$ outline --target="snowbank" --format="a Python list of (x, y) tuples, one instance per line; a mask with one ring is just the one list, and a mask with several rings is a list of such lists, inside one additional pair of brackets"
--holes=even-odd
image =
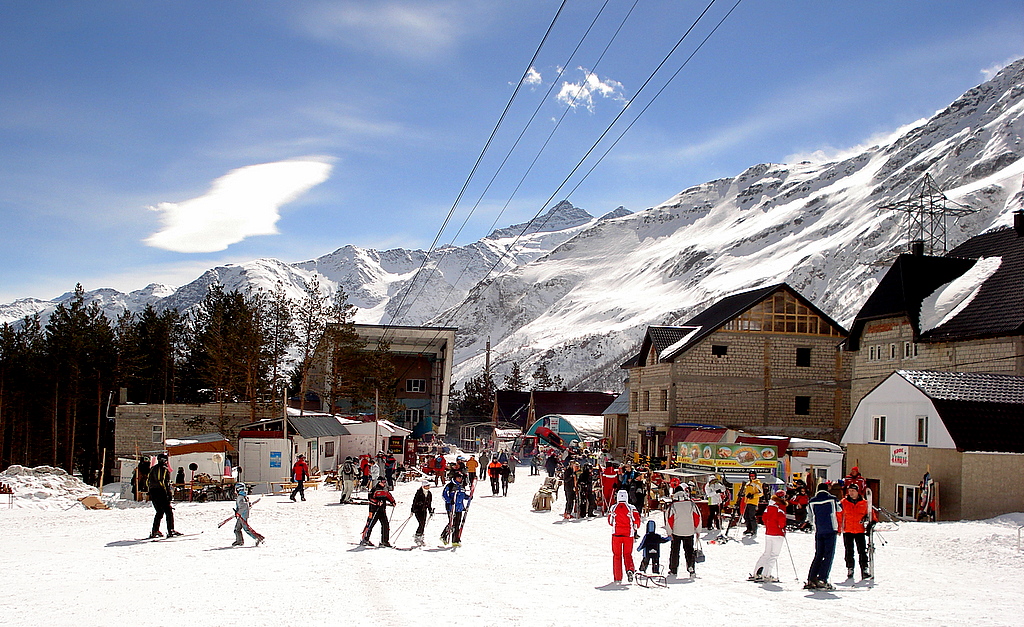
[(39, 466), (31, 469), (20, 465), (13, 465), (0, 474), (0, 482), (9, 485), (14, 493), (13, 506), (20, 508), (49, 509), (68, 509), (77, 504), (79, 498), (97, 494), (96, 488), (69, 474), (64, 469), (48, 466)]

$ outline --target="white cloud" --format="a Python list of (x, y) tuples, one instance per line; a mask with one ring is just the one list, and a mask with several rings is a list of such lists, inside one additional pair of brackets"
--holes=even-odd
[(563, 82), (561, 87), (556, 97), (557, 101), (574, 109), (582, 106), (592, 113), (594, 109), (594, 98), (608, 98), (625, 103), (624, 89), (621, 83), (612, 79), (606, 78), (602, 80), (597, 75), (582, 67), (577, 67), (585, 75), (579, 83)]
[(1000, 71), (1010, 64), (1017, 60), (1020, 57), (1014, 56), (1002, 62), (994, 64), (981, 70), (980, 71), (986, 81), (991, 79)]
[(531, 66), (528, 71), (526, 76), (524, 79), (524, 84), (532, 86), (537, 86), (542, 84), (542, 79), (541, 75), (535, 68)]
[(363, 49), (386, 52), (406, 57), (432, 58), (453, 47), (460, 40), (472, 9), (453, 2), (436, 2), (424, 3), (392, 0), (385, 2), (324, 2), (313, 5), (299, 16), (299, 27), (314, 38)]
[(310, 189), (328, 179), (332, 166), (323, 159), (306, 158), (247, 166), (232, 171), (214, 181), (209, 191), (202, 196), (178, 203), (163, 202), (149, 209), (161, 212), (162, 229), (145, 240), (147, 245), (177, 252), (198, 253), (219, 251), (250, 236), (277, 234), (278, 207), (293, 201)]

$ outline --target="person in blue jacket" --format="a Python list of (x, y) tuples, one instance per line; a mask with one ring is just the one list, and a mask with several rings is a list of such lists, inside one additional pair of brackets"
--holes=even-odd
[(822, 483), (817, 493), (809, 500), (808, 507), (815, 532), (815, 552), (810, 568), (807, 581), (803, 588), (811, 590), (831, 590), (835, 587), (828, 582), (834, 556), (836, 542), (838, 535), (838, 512), (842, 510), (839, 501), (828, 490), (826, 485)]
[(661, 544), (671, 541), (671, 537), (659, 535), (656, 530), (656, 524), (654, 520), (649, 520), (646, 528), (646, 532), (638, 546), (637, 551), (642, 553), (642, 559), (638, 570), (645, 573), (649, 562), (652, 566), (652, 572), (657, 575), (660, 570), (660, 562)]
[(449, 522), (442, 532), (441, 539), (446, 546), (449, 542), (456, 547), (461, 546), (461, 535), (463, 519), (472, 497), (467, 494), (463, 482), (463, 474), (455, 473), (443, 489), (442, 494), (449, 518)]

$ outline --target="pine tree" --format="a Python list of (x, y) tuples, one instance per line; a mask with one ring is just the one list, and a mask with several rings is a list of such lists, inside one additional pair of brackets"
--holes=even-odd
[(526, 383), (521, 372), (520, 366), (518, 362), (513, 362), (509, 373), (504, 378), (503, 389), (511, 391), (520, 392), (524, 390), (526, 386)]

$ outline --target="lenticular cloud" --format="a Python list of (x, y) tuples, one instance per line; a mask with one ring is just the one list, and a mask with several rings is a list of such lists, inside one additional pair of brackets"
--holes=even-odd
[(215, 180), (207, 194), (178, 203), (164, 202), (150, 208), (161, 213), (162, 229), (145, 240), (147, 245), (177, 252), (196, 253), (219, 251), (250, 236), (277, 234), (278, 207), (294, 200), (313, 187), (327, 180), (333, 166), (319, 160), (306, 159), (260, 164), (238, 168)]

